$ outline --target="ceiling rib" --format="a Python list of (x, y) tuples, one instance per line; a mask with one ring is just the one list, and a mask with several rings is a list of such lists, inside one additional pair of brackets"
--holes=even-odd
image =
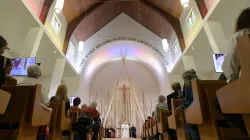
[(155, 11), (159, 11), (157, 12), (168, 21), (174, 30), (179, 40), (180, 46), (181, 44), (182, 52), (185, 48), (185, 43), (183, 35), (181, 28), (180, 22), (179, 19), (170, 14), (159, 8), (155, 5), (148, 1), (144, 0), (141, 2), (148, 7)]
[(40, 21), (44, 24), (45, 24), (46, 19), (49, 12), (49, 10), (51, 6), (54, 1), (55, 0), (45, 0), (43, 5), (42, 10), (39, 17)]
[(66, 54), (70, 38), (71, 38), (71, 36), (76, 28), (81, 22), (83, 20), (96, 10), (103, 5), (105, 1), (108, 1), (106, 0), (101, 0), (101, 1), (92, 6), (85, 11), (83, 12), (78, 16), (68, 23), (68, 25), (65, 38), (64, 41), (63, 52)]

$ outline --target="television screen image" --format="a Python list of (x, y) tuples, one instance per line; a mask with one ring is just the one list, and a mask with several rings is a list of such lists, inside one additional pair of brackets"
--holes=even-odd
[(224, 63), (224, 58), (225, 54), (213, 54), (212, 57), (213, 55), (213, 60), (216, 73), (217, 72), (223, 72), (221, 66), (222, 68), (223, 61)]
[(71, 96), (69, 97), (70, 101), (70, 106), (73, 106), (73, 101), (76, 97), (75, 96)]
[(37, 63), (36, 62), (36, 58), (32, 57), (33, 58), (19, 58), (11, 59), (11, 60), (13, 64), (13, 68), (10, 74), (12, 76), (27, 76), (27, 69), (29, 65)]

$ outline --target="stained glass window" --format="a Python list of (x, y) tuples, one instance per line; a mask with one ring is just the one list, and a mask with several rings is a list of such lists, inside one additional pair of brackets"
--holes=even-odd
[(69, 49), (68, 52), (69, 50), (69, 55), (72, 57), (74, 57), (75, 52), (75, 48), (72, 42), (71, 41), (69, 45)]
[(176, 40), (174, 46), (174, 53), (177, 54), (179, 52), (180, 48), (180, 46), (178, 40)]
[(187, 28), (190, 29), (191, 29), (195, 22), (196, 18), (196, 17), (194, 12), (192, 8), (186, 20)]
[(54, 13), (51, 21), (51, 24), (53, 28), (57, 35), (58, 35), (61, 29), (61, 24), (56, 14), (57, 13)]

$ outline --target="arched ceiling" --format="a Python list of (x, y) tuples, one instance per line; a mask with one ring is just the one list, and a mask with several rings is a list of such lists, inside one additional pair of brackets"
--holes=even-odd
[[(97, 3), (101, 2), (105, 2), (110, 4), (113, 5), (120, 5), (123, 7), (127, 7), (128, 3), (130, 5), (136, 6), (139, 8), (145, 8), (140, 6), (141, 1), (139, 0), (109, 0), (109, 2), (108, 2), (104, 0), (65, 0), (65, 5), (63, 11), (64, 14), (68, 22), (72, 21), (74, 19), (82, 13), (93, 6)], [(159, 8), (178, 18), (180, 17), (182, 11), (182, 7), (180, 1), (181, 0), (147, 0), (150, 2), (155, 5)], [(112, 11), (113, 9), (113, 8), (111, 9), (106, 9)], [(100, 9), (95, 9), (98, 10)]]
[(180, 25), (179, 18), (182, 12), (182, 7), (179, 0), (65, 0), (65, 4), (63, 12), (68, 22), (68, 26), (65, 38), (64, 46), (63, 51), (66, 53), (69, 41), (73, 34), (77, 41), (85, 41), (88, 39), (106, 25), (112, 20), (122, 13), (126, 14), (143, 26), (161, 38), (165, 38), (170, 39), (174, 32), (177, 34), (180, 43), (183, 51), (185, 47), (185, 43)]
[(158, 13), (158, 11), (155, 11), (144, 4), (140, 2), (109, 2), (102, 5), (96, 10), (82, 21), (75, 30), (73, 34), (79, 42), (81, 40), (85, 41), (86, 40), (112, 20), (122, 13), (122, 12), (126, 14), (133, 19), (161, 38), (166, 37), (164, 38), (170, 39), (173, 34), (174, 31), (172, 27), (167, 20)]

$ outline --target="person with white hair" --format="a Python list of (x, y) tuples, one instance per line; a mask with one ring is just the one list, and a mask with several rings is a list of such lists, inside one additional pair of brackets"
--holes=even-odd
[(158, 98), (158, 104), (156, 105), (156, 109), (155, 113), (156, 111), (156, 116), (157, 122), (160, 122), (160, 110), (168, 110), (168, 106), (166, 97), (162, 95), (161, 94)]
[(97, 103), (96, 102), (92, 102), (89, 106), (91, 108), (92, 108), (96, 109), (97, 105)]
[(35, 64), (32, 64), (28, 66), (27, 73), (28, 77), (18, 83), (18, 86), (33, 86), (37, 84), (40, 84), (41, 86), (41, 104), (45, 105), (46, 106), (50, 105), (49, 104), (49, 100), (47, 90), (45, 86), (40, 80), (39, 78), (41, 77), (41, 70), (39, 66)]

